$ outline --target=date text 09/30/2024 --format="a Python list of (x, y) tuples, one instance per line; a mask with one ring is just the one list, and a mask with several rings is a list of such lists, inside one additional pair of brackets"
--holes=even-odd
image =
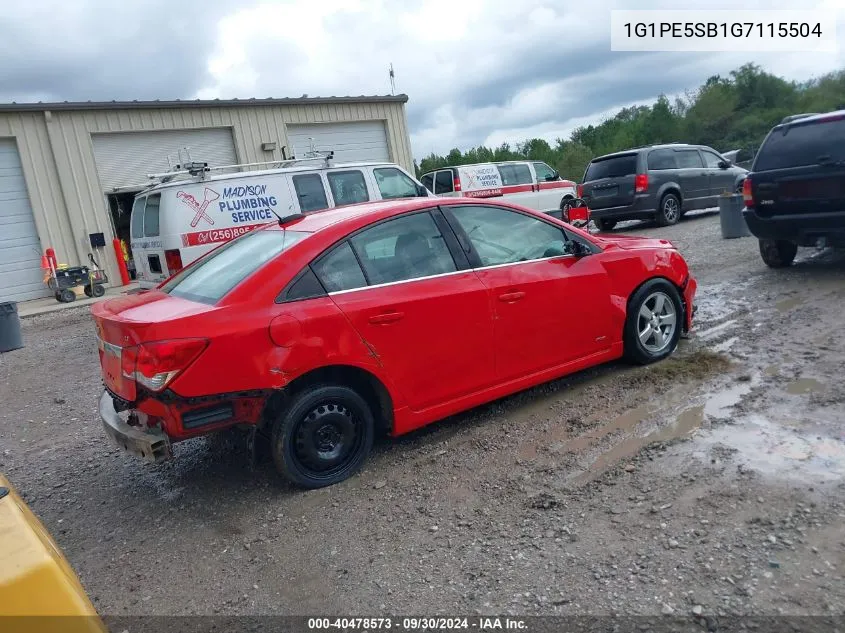
[(527, 631), (526, 622), (521, 618), (502, 617), (474, 616), (476, 617), (403, 617), (399, 618), (383, 617), (347, 617), (309, 618), (307, 624), (308, 630), (313, 631), (327, 630), (336, 631), (371, 631), (395, 629), (405, 631), (466, 630), (489, 631), (506, 630)]

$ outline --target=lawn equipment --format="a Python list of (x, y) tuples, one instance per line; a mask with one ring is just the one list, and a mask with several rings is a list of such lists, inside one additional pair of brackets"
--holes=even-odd
[(73, 289), (83, 285), (84, 294), (89, 297), (102, 297), (105, 293), (105, 288), (103, 284), (108, 283), (108, 279), (105, 273), (94, 260), (93, 255), (89, 253), (90, 266), (82, 266), (70, 267), (66, 265), (54, 266), (52, 260), (48, 259), (47, 264), (49, 268), (45, 278), (46, 285), (52, 290), (57, 301), (64, 303), (69, 303), (76, 300), (77, 294)]

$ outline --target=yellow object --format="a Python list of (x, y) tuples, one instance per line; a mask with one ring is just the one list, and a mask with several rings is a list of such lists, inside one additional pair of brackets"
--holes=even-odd
[(8, 491), (0, 500), (0, 629), (5, 633), (35, 633), (59, 631), (73, 633), (105, 633), (107, 629), (100, 619), (73, 570), (55, 542), (39, 520), (11, 487), (8, 481), (0, 474), (0, 494)]

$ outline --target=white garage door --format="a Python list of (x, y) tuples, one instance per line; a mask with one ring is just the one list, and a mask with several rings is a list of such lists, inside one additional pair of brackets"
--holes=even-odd
[(319, 151), (334, 151), (335, 162), (389, 162), (390, 158), (384, 123), (380, 121), (368, 121), (366, 122), (310, 124), (311, 125), (287, 125), (287, 132), (290, 154), (301, 157), (313, 147)]
[(102, 187), (107, 192), (119, 187), (148, 183), (147, 174), (169, 171), (168, 155), (176, 161), (179, 151), (189, 148), (191, 161), (206, 162), (211, 166), (231, 165), (237, 162), (231, 128), (209, 128), (211, 129), (96, 134), (92, 136), (96, 163)]
[(0, 301), (22, 301), (47, 296), (51, 293), (42, 282), (43, 276), (41, 268), (41, 248), (26, 187), (16, 143), (13, 139), (0, 139)]

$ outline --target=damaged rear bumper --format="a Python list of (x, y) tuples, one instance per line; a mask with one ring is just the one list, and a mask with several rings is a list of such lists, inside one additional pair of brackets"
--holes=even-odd
[(139, 426), (131, 426), (122, 419), (115, 408), (113, 399), (109, 391), (104, 391), (100, 399), (99, 406), (100, 415), (105, 431), (119, 447), (132, 454), (154, 463), (164, 461), (172, 457), (172, 449), (170, 440), (164, 432), (158, 429), (150, 429)]

